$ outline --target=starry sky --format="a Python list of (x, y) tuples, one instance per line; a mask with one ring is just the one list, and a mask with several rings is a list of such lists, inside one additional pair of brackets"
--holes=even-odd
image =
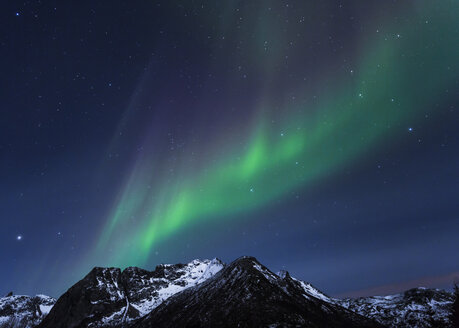
[(227, 262), (243, 255), (253, 255), (274, 271), (286, 269), (294, 276), (310, 282), (332, 296), (354, 296), (392, 293), (416, 286), (449, 288), (459, 275), (459, 150), (459, 20), (459, 4), (455, 1), (288, 1), (284, 0), (224, 1), (91, 1), (65, 2), (51, 1), (10, 1), (0, 4), (0, 219), (0, 293), (59, 295), (95, 266), (139, 266), (150, 270), (160, 263), (187, 262), (196, 258), (219, 258)]

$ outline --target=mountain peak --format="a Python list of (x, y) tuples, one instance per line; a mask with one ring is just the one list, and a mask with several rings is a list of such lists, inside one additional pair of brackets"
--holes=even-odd
[[(72, 287), (59, 299), (50, 313), (43, 321), (39, 327), (51, 327), (55, 328), (74, 327), (103, 327), (107, 321), (112, 325), (124, 325), (146, 315), (171, 296), (188, 288), (193, 287), (211, 277), (223, 268), (223, 263), (215, 258), (214, 260), (194, 260), (187, 264), (159, 264), (153, 272), (136, 267), (128, 267), (122, 271), (118, 268), (108, 268), (96, 267), (79, 282)], [(74, 314), (68, 316), (69, 311)]]
[(285, 279), (291, 279), (291, 277), (288, 271), (284, 270), (280, 270), (277, 274), (280, 278)]
[(218, 273), (201, 284), (176, 294), (160, 305), (132, 327), (139, 328), (182, 327), (186, 326), (201, 327), (275, 327), (281, 326), (342, 327), (379, 327), (379, 325), (355, 314), (335, 304), (327, 303), (314, 297), (305, 298), (303, 289), (292, 282), (283, 280), (264, 266), (255, 257), (245, 256), (237, 259), (222, 269)]
[(252, 256), (243, 256), (226, 265), (220, 259), (204, 260), (194, 260), (186, 264), (160, 264), (152, 271), (130, 266), (125, 269), (96, 267), (57, 300), (43, 295), (33, 297), (16, 295), (0, 298), (0, 328), (16, 326), (46, 328), (83, 328), (87, 327), (102, 328), (129, 327), (133, 328), (194, 326), (201, 327), (285, 327), (296, 326), (344, 328), (349, 327), (378, 327), (382, 324), (390, 327), (423, 328), (447, 325), (453, 294), (447, 291), (417, 288), (395, 295), (340, 300), (329, 297), (309, 283), (294, 278), (285, 270), (276, 275)]

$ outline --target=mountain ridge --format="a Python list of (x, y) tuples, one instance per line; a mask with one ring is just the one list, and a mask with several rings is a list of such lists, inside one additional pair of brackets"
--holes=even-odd
[(310, 296), (304, 297), (302, 291), (292, 284), (290, 278), (284, 279), (280, 278), (252, 257), (245, 256), (237, 259), (228, 265), (213, 277), (202, 283), (173, 296), (157, 307), (148, 315), (132, 326), (136, 328), (165, 327), (331, 327), (381, 327), (376, 323), (345, 309), (338, 305), (327, 303)]
[[(418, 288), (390, 296), (378, 296), (349, 299), (336, 299), (325, 294), (311, 284), (293, 277), (286, 270), (275, 274), (253, 257), (243, 256), (226, 265), (217, 258), (211, 260), (194, 260), (186, 264), (160, 264), (152, 271), (134, 267), (128, 267), (124, 269), (95, 267), (82, 279), (71, 287), (57, 300), (44, 296), (38, 298), (23, 296), (11, 295), (0, 299), (0, 328), (41, 328), (126, 327), (141, 328), (154, 327), (294, 327), (394, 327), (421, 328), (448, 327), (450, 310), (454, 300), (453, 294), (447, 291)], [(37, 301), (41, 299), (43, 311), (37, 311)]]

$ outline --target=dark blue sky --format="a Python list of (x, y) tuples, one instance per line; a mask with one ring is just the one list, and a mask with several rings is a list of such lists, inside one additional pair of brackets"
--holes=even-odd
[[(211, 1), (79, 1), (72, 4), (54, 1), (10, 1), (0, 4), (0, 225), (0, 295), (12, 291), (21, 294), (45, 293), (56, 297), (97, 263), (89, 259), (125, 180), (144, 144), (140, 141), (147, 135), (152, 137), (148, 151), (162, 158), (161, 168), (176, 168), (181, 158), (163, 149), (219, 151), (218, 143), (237, 143), (250, 128), (250, 121), (261, 102), (276, 109), (272, 115), (280, 117), (289, 114), (285, 99), (306, 99), (304, 103), (314, 103), (320, 81), (332, 81), (359, 65), (362, 44), (371, 44), (373, 28), (415, 22), (415, 1), (359, 2), (324, 1), (319, 4), (310, 1), (230, 2), (226, 5)], [(195, 225), (170, 236), (145, 266), (149, 269), (162, 262), (171, 263), (217, 257), (228, 262), (242, 255), (253, 255), (274, 271), (285, 269), (332, 295), (357, 295), (381, 285), (380, 292), (390, 292), (422, 282), (430, 286), (449, 287), (459, 270), (458, 235), (459, 148), (458, 81), (457, 77), (428, 110), (397, 127), (396, 137), (386, 136), (383, 141), (361, 153), (355, 160), (324, 177), (312, 187), (296, 189), (270, 203), (251, 211), (243, 211), (223, 224), (211, 221)], [(260, 43), (260, 35), (277, 33), (280, 46), (270, 60), (290, 58), (288, 64), (277, 65), (264, 61), (271, 77), (269, 95), (260, 101), (263, 78), (259, 73), (254, 44)], [(279, 22), (279, 30), (262, 22), (271, 19), (268, 9)], [(301, 33), (306, 35), (290, 50), (287, 45)], [(205, 169), (208, 163), (197, 160), (196, 169)], [(300, 85), (305, 94), (292, 96)], [(228, 45), (218, 35), (224, 32)], [(459, 40), (457, 30), (450, 33)]]

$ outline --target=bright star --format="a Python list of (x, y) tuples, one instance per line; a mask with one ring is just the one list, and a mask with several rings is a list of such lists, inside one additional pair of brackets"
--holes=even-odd
[(409, 126), (408, 131), (412, 132), (414, 130), (412, 129), (414, 128), (410, 127)]
[(17, 16), (20, 16), (20, 13), (18, 12), (17, 11), (15, 15)]
[(23, 240), (22, 239), (22, 235), (19, 235), (15, 238), (19, 241)]
[(250, 188), (250, 192), (254, 192), (254, 189), (252, 188)]

